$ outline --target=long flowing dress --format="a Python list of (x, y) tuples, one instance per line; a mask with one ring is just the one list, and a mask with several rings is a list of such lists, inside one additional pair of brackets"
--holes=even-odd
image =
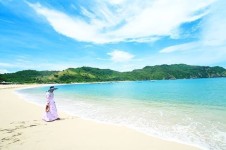
[(46, 105), (49, 105), (49, 111), (44, 113), (43, 120), (48, 121), (53, 121), (57, 119), (58, 119), (58, 115), (56, 105), (54, 99), (54, 93), (52, 92), (47, 92), (46, 95), (46, 99), (47, 101)]

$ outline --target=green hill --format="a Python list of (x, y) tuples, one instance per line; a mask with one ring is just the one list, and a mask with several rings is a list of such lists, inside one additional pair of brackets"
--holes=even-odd
[(44, 71), (28, 70), (22, 70), (24, 71), (19, 71), (15, 73), (0, 74), (0, 82), (6, 81), (5, 82), (22, 83), (42, 83), (42, 79), (51, 75), (59, 71)]
[(172, 65), (161, 65), (151, 66), (147, 66), (142, 69), (135, 70), (131, 72), (135, 77), (141, 80), (152, 80), (171, 79), (181, 79), (200, 78), (206, 78), (221, 77), (225, 77), (226, 75), (226, 69), (225, 69), (221, 67), (217, 67), (199, 66), (193, 66), (182, 64), (176, 64)]
[(147, 66), (142, 69), (137, 69), (130, 72), (121, 72), (115, 71), (108, 69), (103, 69), (87, 67), (75, 68), (69, 68), (65, 70), (61, 71), (45, 71), (27, 70), (21, 71), (14, 73), (0, 74), (0, 82), (6, 81), (4, 82), (23, 83), (61, 83), (84, 82), (91, 82), (114, 81), (121, 81), (128, 80), (132, 81), (139, 80), (152, 80), (175, 79), (179, 79), (202, 78), (226, 77), (226, 69), (216, 66), (217, 67), (199, 66), (194, 66), (182, 64), (176, 64), (172, 65), (165, 65)]
[(47, 77), (41, 79), (45, 82), (63, 83), (80, 82), (95, 82), (108, 81), (112, 81), (117, 80), (117, 77), (121, 75), (120, 74), (119, 72), (108, 69), (103, 69), (87, 67), (83, 67), (79, 68), (69, 68), (65, 70), (58, 72), (55, 73)]

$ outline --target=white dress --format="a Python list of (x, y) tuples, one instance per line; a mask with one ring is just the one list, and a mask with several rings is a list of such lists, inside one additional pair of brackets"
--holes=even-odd
[(46, 98), (47, 102), (46, 105), (50, 104), (49, 105), (49, 111), (44, 113), (43, 120), (48, 121), (53, 121), (57, 119), (58, 119), (58, 117), (56, 105), (54, 99), (54, 93), (50, 92), (47, 92), (46, 94)]

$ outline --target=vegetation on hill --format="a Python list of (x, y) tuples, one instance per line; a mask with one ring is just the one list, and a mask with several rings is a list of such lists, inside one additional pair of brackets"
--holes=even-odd
[(28, 70), (22, 70), (24, 71), (19, 71), (15, 73), (12, 73), (0, 74), (0, 82), (6, 81), (4, 82), (20, 83), (42, 83), (42, 78), (48, 77), (49, 76), (57, 72), (58, 71), (44, 71)]
[(182, 64), (176, 64), (172, 65), (165, 65), (147, 66), (142, 69), (134, 70), (130, 72), (121, 72), (115, 71), (108, 69), (103, 69), (87, 67), (75, 68), (69, 68), (65, 70), (61, 71), (45, 71), (27, 70), (21, 71), (14, 73), (0, 74), (0, 82), (6, 81), (4, 82), (23, 83), (61, 83), (84, 82), (90, 82), (113, 81), (121, 81), (128, 80), (132, 81), (139, 80), (151, 80), (174, 79), (179, 79), (202, 78), (226, 77), (226, 69), (216, 66), (217, 67), (199, 66), (193, 66)]

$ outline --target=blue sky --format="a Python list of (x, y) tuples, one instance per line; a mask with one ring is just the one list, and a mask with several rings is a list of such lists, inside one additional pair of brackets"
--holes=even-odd
[(141, 68), (148, 65), (170, 64), (183, 63), (193, 65), (203, 65), (214, 66), (218, 65), (226, 68), (226, 1), (222, 0), (185, 0), (181, 1), (175, 0), (94, 0), (87, 1), (77, 0), (0, 0), (0, 73), (14, 72), (20, 70), (30, 69), (43, 70), (62, 70), (70, 67), (74, 68), (84, 66), (103, 68), (108, 68), (120, 71), (128, 71)]

